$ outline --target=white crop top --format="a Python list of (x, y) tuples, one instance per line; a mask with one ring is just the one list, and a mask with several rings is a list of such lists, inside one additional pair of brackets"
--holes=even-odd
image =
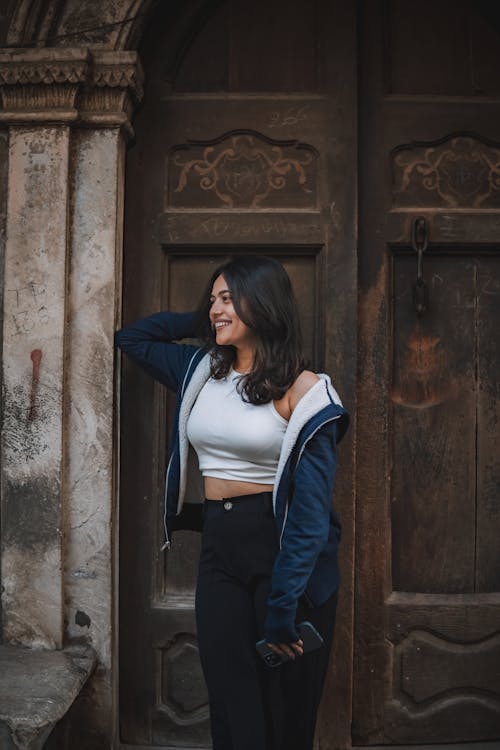
[(187, 435), (198, 456), (199, 466), (203, 476), (263, 484), (273, 484), (283, 441), (288, 422), (278, 413), (272, 402), (262, 405), (254, 405), (244, 401), (237, 389), (240, 374), (231, 370), (227, 377), (219, 380), (210, 378), (200, 392), (188, 418)]

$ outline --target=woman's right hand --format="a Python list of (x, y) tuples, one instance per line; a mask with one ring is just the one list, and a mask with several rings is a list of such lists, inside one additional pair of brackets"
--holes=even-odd
[(272, 649), (275, 653), (281, 656), (284, 655), (293, 660), (298, 656), (303, 656), (303, 642), (301, 638), (295, 643), (289, 644), (281, 643), (279, 644), (267, 643), (268, 647)]

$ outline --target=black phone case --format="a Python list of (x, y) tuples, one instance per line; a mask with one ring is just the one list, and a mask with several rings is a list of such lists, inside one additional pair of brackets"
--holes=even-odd
[[(297, 625), (297, 629), (303, 642), (303, 648), (304, 654), (321, 647), (323, 643), (323, 639), (315, 627), (309, 621), (305, 621)], [(267, 644), (266, 640), (264, 639), (256, 643), (256, 649), (268, 667), (276, 667), (290, 660), (288, 656), (275, 653)]]

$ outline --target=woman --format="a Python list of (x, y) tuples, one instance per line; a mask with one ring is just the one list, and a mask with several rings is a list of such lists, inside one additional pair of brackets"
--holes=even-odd
[[(186, 470), (194, 446), (204, 483), (203, 532), (196, 596), (196, 612), (200, 657), (209, 692), (213, 750), (312, 750), (316, 716), (326, 671), (334, 624), (338, 582), (337, 549), (341, 528), (331, 505), (336, 464), (335, 445), (347, 429), (348, 417), (328, 377), (306, 370), (301, 356), (298, 312), (288, 276), (278, 261), (261, 257), (241, 257), (224, 264), (211, 276), (204, 302), (197, 314), (160, 312), (117, 333), (117, 345), (155, 378), (178, 393), (165, 493), (165, 547), (169, 547), (172, 530), (191, 506), (183, 501), (194, 493), (188, 486), (196, 471)], [(304, 655), (296, 623), (309, 619), (325, 638), (321, 649)], [(277, 668), (267, 667), (258, 657), (254, 644), (263, 637), (275, 652), (291, 659)], [(206, 341), (203, 347), (172, 342), (198, 334)]]

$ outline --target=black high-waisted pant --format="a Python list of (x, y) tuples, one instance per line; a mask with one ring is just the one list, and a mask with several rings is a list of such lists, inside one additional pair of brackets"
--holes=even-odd
[(312, 750), (316, 717), (327, 667), (335, 620), (336, 594), (320, 607), (312, 608), (300, 602), (296, 622), (307, 619), (313, 623), (326, 641), (320, 649), (275, 668), (267, 667), (256, 653), (255, 644), (262, 637), (273, 564), (278, 550), (277, 535), (272, 508), (272, 493), (266, 492), (217, 501), (205, 500), (204, 526), (196, 596), (196, 611), (199, 647), (202, 666), (209, 693), (213, 750)]

